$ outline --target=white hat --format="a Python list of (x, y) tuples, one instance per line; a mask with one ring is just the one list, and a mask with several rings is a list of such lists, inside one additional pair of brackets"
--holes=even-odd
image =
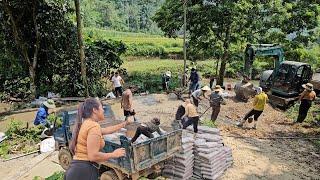
[(51, 99), (46, 100), (48, 101), (43, 102), (43, 105), (47, 107), (48, 108), (56, 108), (54, 101)]
[(164, 74), (167, 76), (171, 77), (171, 73), (172, 72), (168, 71)]
[(207, 86), (205, 86), (201, 88), (201, 90), (206, 91), (212, 90)]
[(305, 84), (303, 84), (302, 87), (307, 90), (312, 91), (313, 91), (313, 84), (309, 83)]
[(262, 93), (262, 91), (263, 91), (261, 87), (257, 87), (255, 90), (257, 93), (258, 94)]

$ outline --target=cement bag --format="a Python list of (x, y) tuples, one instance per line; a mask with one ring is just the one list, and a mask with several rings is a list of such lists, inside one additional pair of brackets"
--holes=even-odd
[(221, 136), (218, 135), (214, 135), (206, 133), (204, 134), (197, 134), (196, 136), (197, 138), (206, 139), (206, 140), (211, 142), (216, 141), (221, 141), (222, 140)]
[(205, 126), (198, 126), (198, 132), (201, 132), (199, 133), (203, 132), (204, 133), (215, 134), (219, 135), (220, 134), (220, 130), (216, 128), (212, 128)]
[(42, 141), (41, 140), (40, 147), (40, 152), (42, 153), (51, 152), (55, 150), (55, 142), (54, 137), (51, 137), (46, 139)]
[(190, 137), (186, 137), (185, 139), (183, 136), (182, 140), (182, 144), (193, 142), (192, 143), (194, 142), (194, 139)]

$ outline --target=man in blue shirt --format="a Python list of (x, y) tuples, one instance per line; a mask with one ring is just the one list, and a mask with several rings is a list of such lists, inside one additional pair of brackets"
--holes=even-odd
[(189, 92), (189, 97), (191, 94), (192, 93), (199, 88), (199, 80), (200, 78), (198, 73), (194, 67), (193, 69), (192, 67), (190, 76), (189, 81), (190, 81)]
[(54, 101), (52, 99), (48, 99), (50, 100), (45, 101), (38, 110), (36, 117), (34, 121), (34, 125), (42, 125), (47, 127), (51, 125), (50, 124), (47, 120), (47, 116), (49, 115), (48, 110), (49, 109), (54, 109), (56, 107)]

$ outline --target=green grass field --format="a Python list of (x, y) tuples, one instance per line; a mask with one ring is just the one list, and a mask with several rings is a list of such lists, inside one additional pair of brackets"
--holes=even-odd
[[(142, 91), (157, 92), (162, 91), (162, 82), (161, 75), (168, 70), (172, 72), (172, 77), (170, 83), (170, 89), (174, 89), (180, 86), (181, 82), (179, 78), (183, 71), (183, 60), (162, 59), (156, 58), (151, 58), (129, 57), (125, 57), (124, 63), (122, 67), (127, 69), (128, 75), (126, 82), (130, 82), (132, 84), (139, 86)], [(196, 66), (203, 78), (205, 74), (213, 73), (215, 70), (215, 61), (211, 60), (206, 61), (202, 61), (198, 62)], [(187, 65), (190, 65), (190, 62), (188, 60)]]
[(142, 33), (121, 32), (110, 30), (106, 30), (95, 28), (85, 28), (84, 30), (85, 38), (91, 38), (94, 40), (109, 40), (109, 39), (123, 42), (128, 46), (127, 55), (150, 56), (164, 56), (168, 54), (173, 54), (182, 53), (183, 45), (183, 40), (180, 38), (168, 38), (158, 35), (153, 35)]
[[(145, 72), (158, 73), (162, 73), (168, 70), (169, 70), (175, 74), (181, 73), (183, 70), (183, 60), (162, 59), (156, 58), (148, 58), (130, 57), (126, 57), (122, 66), (123, 67), (127, 69), (129, 73), (132, 72)], [(197, 68), (201, 74), (209, 71), (211, 72), (215, 71), (215, 68), (216, 62), (212, 60), (208, 60), (206, 61), (200, 61), (196, 63)], [(187, 61), (187, 65), (190, 65), (191, 62)]]

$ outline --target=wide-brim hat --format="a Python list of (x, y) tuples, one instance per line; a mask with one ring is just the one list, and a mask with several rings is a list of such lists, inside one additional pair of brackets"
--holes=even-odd
[(222, 89), (220, 85), (216, 85), (214, 88), (214, 91), (217, 92), (219, 91), (219, 93)]
[(51, 99), (48, 100), (44, 102), (43, 101), (43, 105), (47, 107), (48, 108), (56, 108), (56, 106), (53, 100)]
[(172, 72), (168, 71), (164, 74), (167, 76), (171, 77), (171, 73)]
[(207, 86), (205, 86), (201, 88), (201, 90), (206, 91), (210, 91), (211, 89)]
[(313, 84), (309, 83), (305, 84), (303, 84), (302, 87), (307, 90), (312, 91), (313, 91)]

